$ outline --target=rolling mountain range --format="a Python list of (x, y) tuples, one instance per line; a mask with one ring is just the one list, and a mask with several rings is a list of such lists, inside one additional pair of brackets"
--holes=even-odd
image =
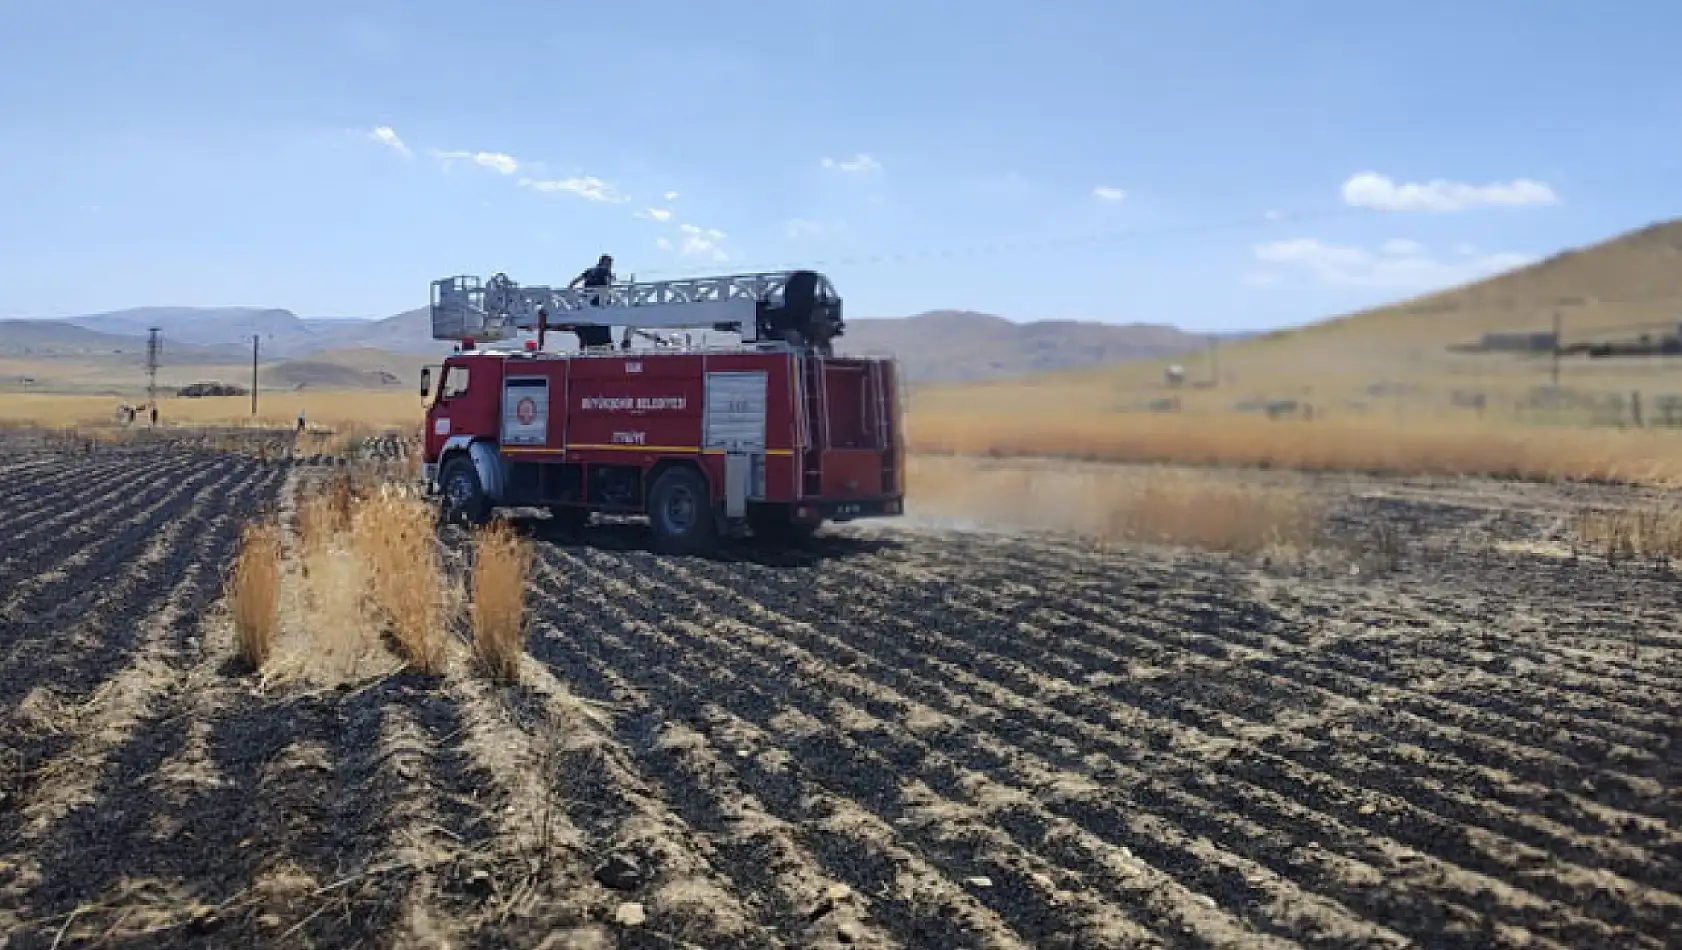
[[(1433, 351), (1474, 341), (1484, 332), (1544, 329), (1559, 319), (1565, 339), (1590, 339), (1674, 331), (1682, 317), (1682, 219), (1654, 222), (1490, 277), (1292, 330), (1267, 333), (1193, 334), (1164, 324), (1112, 324), (1084, 321), (1017, 322), (979, 312), (940, 310), (902, 318), (852, 318), (838, 347), (843, 353), (895, 354), (911, 382), (977, 382), (1111, 365), (1144, 371), (1138, 364), (1202, 351), (1214, 337), (1230, 342), (1258, 336), (1239, 350), (1223, 349), (1223, 365), (1250, 352), (1291, 350), (1302, 366), (1356, 359), (1388, 361), (1395, 346), (1421, 346)], [(142, 375), (148, 326), (163, 329), (164, 364), (174, 377), (191, 376), (197, 367), (233, 379), (249, 379), (251, 334), (259, 334), (264, 386), (328, 388), (406, 384), (416, 367), (450, 352), (450, 344), (431, 339), (428, 310), (415, 309), (377, 320), (303, 318), (283, 309), (151, 307), (54, 320), (0, 320), (0, 384), (22, 376), (43, 387), (74, 379), (78, 386), (129, 386)]]
[[(349, 384), (356, 377), (327, 370), (348, 350), (359, 353), (354, 370), (366, 374), (370, 351), (392, 355), (401, 365), (450, 353), (451, 344), (431, 339), (428, 310), (416, 309), (378, 320), (302, 318), (283, 309), (150, 307), (52, 320), (0, 320), (0, 360), (91, 362), (127, 366), (143, 363), (149, 326), (162, 329), (164, 364), (179, 366), (249, 366), (252, 334), (258, 335), (261, 363), (297, 362), (310, 364), (309, 379)], [(999, 316), (967, 311), (935, 311), (907, 317), (851, 319), (838, 348), (842, 353), (898, 355), (908, 380), (916, 382), (981, 380), (1164, 356), (1201, 349), (1208, 338), (1164, 325), (1122, 325), (1077, 321), (1013, 322)]]
[(0, 320), (0, 355), (73, 356), (102, 347), (127, 351), (138, 345), (143, 354), (149, 327), (160, 328), (166, 351), (187, 359), (250, 359), (252, 335), (259, 336), (261, 357), (287, 360), (340, 349), (373, 348), (414, 355), (448, 353), (449, 345), (431, 339), (427, 311), (418, 309), (379, 320), (303, 318), (285, 309), (148, 307), (51, 320)]

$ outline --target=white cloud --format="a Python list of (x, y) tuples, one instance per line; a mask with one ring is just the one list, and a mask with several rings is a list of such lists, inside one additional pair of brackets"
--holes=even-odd
[(673, 245), (669, 238), (663, 236), (656, 239), (655, 245), (659, 250), (669, 251), (673, 249)]
[[(555, 179), (534, 178), (527, 174), (517, 179), (518, 185), (544, 194), (566, 193), (592, 201), (617, 204), (631, 201), (616, 186), (595, 176), (584, 175)], [(432, 148), (426, 151), (447, 171), (457, 163), (463, 162), (487, 169), (503, 176), (514, 176), (531, 165), (501, 151), (443, 150)], [(370, 132), (370, 137), (406, 155), (411, 151), (389, 126), (380, 126)], [(663, 223), (671, 221), (674, 214), (669, 209), (649, 208), (635, 214)], [(665, 196), (668, 203), (678, 197), (677, 191), (666, 191)]]
[(1092, 193), (1093, 197), (1106, 202), (1119, 202), (1125, 199), (1128, 194), (1125, 190), (1111, 186), (1101, 186), (1094, 187)]
[(1361, 172), (1350, 177), (1341, 188), (1345, 204), (1388, 211), (1454, 212), (1480, 206), (1504, 206), (1549, 205), (1558, 203), (1558, 198), (1552, 188), (1545, 183), (1529, 179), (1518, 179), (1510, 182), (1476, 185), (1439, 179), (1421, 183), (1398, 183), (1387, 177), (1374, 172)]
[(678, 191), (672, 190), (674, 191), (668, 191), (664, 193), (664, 200), (669, 203), (677, 201), (680, 196)]
[(692, 257), (703, 257), (716, 262), (724, 262), (730, 259), (729, 254), (722, 248), (721, 243), (728, 235), (717, 229), (703, 228), (696, 225), (684, 223), (678, 226), (684, 236), (679, 251), (682, 255)]
[(1509, 252), (1472, 255), (1450, 260), (1439, 259), (1415, 242), (1398, 239), (1386, 242), (1377, 253), (1358, 246), (1328, 244), (1312, 238), (1299, 238), (1257, 245), (1252, 256), (1265, 263), (1301, 270), (1328, 284), (1376, 287), (1413, 291), (1436, 289), (1459, 284), (1531, 263), (1536, 259), (1528, 255)]
[(673, 213), (670, 209), (656, 208), (650, 208), (635, 212), (635, 216), (664, 223), (671, 220)]
[(369, 133), (371, 138), (384, 144), (400, 154), (407, 157), (412, 154), (410, 148), (397, 134), (391, 126), (378, 126)]
[(520, 162), (505, 153), (478, 151), (449, 151), (433, 150), (432, 154), (447, 170), (457, 161), (467, 161), (503, 175), (512, 175), (520, 169)]
[(582, 176), (563, 179), (543, 180), (527, 178), (520, 179), (519, 185), (544, 193), (569, 193), (593, 201), (609, 203), (623, 203), (629, 200), (613, 185), (593, 176)]
[(844, 173), (862, 175), (879, 173), (883, 170), (883, 166), (868, 154), (860, 153), (851, 159), (839, 160), (828, 157), (822, 158), (822, 167), (840, 171)]

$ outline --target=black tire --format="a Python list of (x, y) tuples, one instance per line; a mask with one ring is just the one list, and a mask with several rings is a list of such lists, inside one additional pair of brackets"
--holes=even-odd
[(477, 526), (485, 524), (489, 519), (491, 507), (484, 491), (475, 467), (467, 455), (457, 455), (444, 465), (439, 478), (441, 501), (440, 507), (442, 518), (447, 522)]
[(648, 511), (656, 548), (673, 553), (693, 553), (709, 547), (716, 536), (716, 525), (707, 482), (699, 472), (687, 466), (670, 468), (656, 479), (649, 493)]

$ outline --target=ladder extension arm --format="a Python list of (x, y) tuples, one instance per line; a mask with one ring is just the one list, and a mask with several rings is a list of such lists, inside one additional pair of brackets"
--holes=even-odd
[[(459, 276), (433, 281), (431, 307), (434, 339), (458, 340), (466, 338), (498, 339), (520, 330), (536, 330), (540, 312), (545, 313), (548, 327), (586, 325), (623, 326), (644, 329), (693, 329), (735, 324), (747, 341), (755, 338), (758, 304), (779, 305), (790, 277), (799, 272), (787, 271), (626, 283), (575, 289), (520, 285), (500, 273), (483, 282), (477, 277)], [(819, 299), (837, 299), (829, 279), (816, 275)]]

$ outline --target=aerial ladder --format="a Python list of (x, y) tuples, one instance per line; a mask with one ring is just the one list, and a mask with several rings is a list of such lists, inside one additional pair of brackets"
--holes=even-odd
[(843, 334), (842, 302), (828, 278), (810, 269), (639, 282), (626, 282), (597, 287), (567, 288), (518, 284), (501, 272), (484, 281), (475, 276), (456, 276), (433, 281), (430, 306), (433, 339), (456, 341), (466, 350), (479, 343), (511, 339), (519, 332), (536, 332), (536, 348), (542, 349), (547, 331), (574, 331), (584, 349), (612, 347), (611, 330), (615, 325), (647, 337), (648, 331), (705, 329), (738, 334), (743, 344), (760, 348), (785, 346), (823, 356), (832, 355), (832, 340)]

